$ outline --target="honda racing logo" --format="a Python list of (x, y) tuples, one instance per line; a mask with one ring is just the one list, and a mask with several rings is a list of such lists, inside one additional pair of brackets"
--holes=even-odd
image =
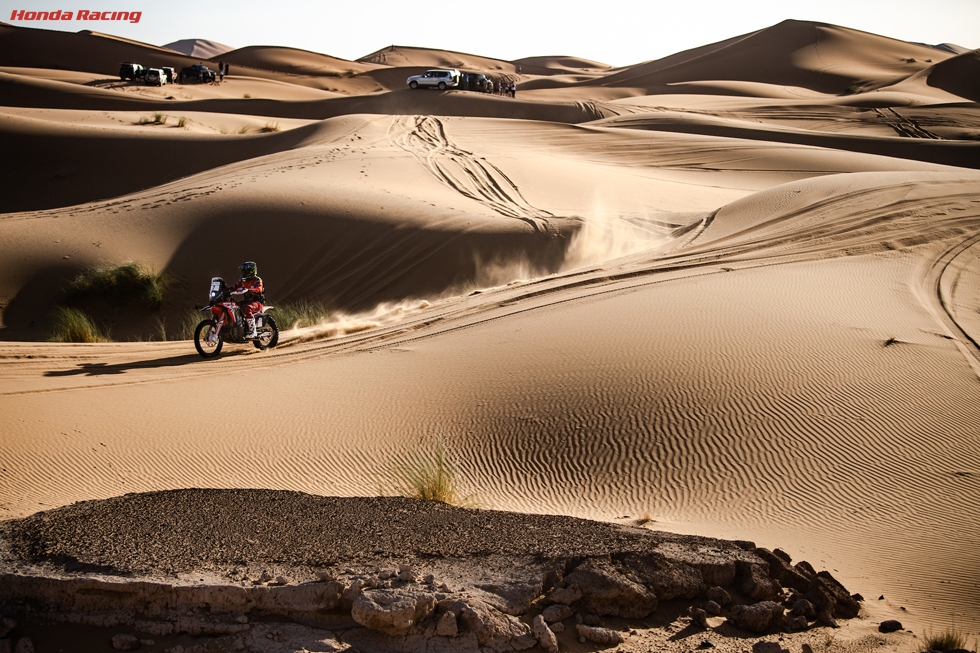
[(52, 21), (56, 20), (65, 21), (75, 20), (80, 21), (127, 21), (133, 23), (139, 23), (143, 12), (137, 11), (130, 12), (122, 11), (94, 11), (80, 10), (76, 12), (59, 10), (50, 12), (42, 11), (13, 10), (10, 19), (12, 21)]

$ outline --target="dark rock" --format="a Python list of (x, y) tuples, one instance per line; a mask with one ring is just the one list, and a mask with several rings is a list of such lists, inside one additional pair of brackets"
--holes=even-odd
[(816, 610), (812, 603), (804, 598), (800, 597), (791, 604), (791, 614), (795, 616), (804, 616), (805, 618), (812, 619), (816, 617)]
[(583, 597), (576, 603), (580, 609), (602, 616), (607, 615), (629, 618), (644, 618), (657, 609), (658, 599), (655, 593), (646, 587), (631, 580), (615, 568), (608, 557), (588, 559), (581, 564), (566, 577), (563, 582), (566, 586), (577, 586)]
[(885, 633), (889, 633), (898, 631), (903, 629), (903, 625), (899, 621), (895, 620), (887, 620), (880, 623), (879, 628), (879, 632)]
[(6, 637), (17, 625), (16, 621), (12, 619), (0, 616), (0, 638)]
[(661, 553), (652, 553), (647, 555), (629, 554), (618, 560), (625, 576), (636, 583), (650, 587), (660, 601), (681, 598), (692, 599), (702, 595), (706, 589), (701, 572), (693, 566), (681, 562), (669, 560)]
[(728, 621), (738, 628), (762, 634), (771, 628), (778, 628), (782, 624), (784, 613), (784, 607), (771, 601), (764, 601), (750, 605), (736, 605), (731, 609)]
[(755, 553), (769, 565), (768, 575), (783, 587), (788, 587), (802, 591), (806, 591), (809, 587), (812, 578), (801, 573), (789, 564), (788, 557), (783, 554), (786, 557), (779, 556), (765, 548), (756, 548)]
[(707, 593), (707, 599), (714, 601), (723, 607), (731, 603), (731, 598), (728, 592), (722, 587), (715, 586), (709, 589)]
[(117, 634), (112, 639), (112, 645), (115, 650), (135, 650), (141, 647), (139, 640), (136, 636), (128, 634)]
[(817, 616), (817, 622), (822, 625), (827, 626), (833, 628), (838, 628), (839, 626), (833, 616), (830, 610), (825, 609), (819, 612)]
[(818, 612), (828, 611), (837, 618), (852, 618), (857, 616), (860, 610), (860, 604), (854, 600), (843, 586), (826, 571), (821, 571), (813, 580), (806, 596)]
[(709, 601), (705, 603), (704, 608), (703, 608), (707, 614), (714, 616), (721, 614), (721, 606), (717, 602), (713, 601)]
[(709, 640), (703, 640), (697, 647), (697, 649), (702, 650), (710, 649), (715, 647), (713, 643)]
[(705, 610), (700, 608), (693, 607), (690, 611), (692, 622), (702, 628), (707, 628), (707, 614)]
[(759, 641), (753, 644), (752, 649), (752, 653), (788, 653), (788, 650), (782, 648), (779, 643), (768, 641)]
[(816, 571), (807, 561), (801, 561), (793, 566), (796, 571), (809, 578), (816, 576)]
[(739, 587), (744, 594), (756, 601), (768, 601), (774, 598), (781, 590), (778, 583), (769, 578), (767, 565), (754, 564), (740, 561), (736, 566), (738, 574)]
[(798, 615), (785, 619), (784, 624), (784, 628), (789, 631), (800, 631), (805, 630), (809, 627), (809, 623), (807, 617), (802, 615)]
[(792, 560), (789, 554), (778, 548), (773, 551), (773, 554), (783, 560), (787, 564), (791, 564)]

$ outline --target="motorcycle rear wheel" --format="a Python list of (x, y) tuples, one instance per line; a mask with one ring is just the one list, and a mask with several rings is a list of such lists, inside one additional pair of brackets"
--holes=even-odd
[(258, 349), (263, 351), (269, 348), (273, 348), (278, 344), (279, 336), (279, 331), (278, 326), (275, 320), (272, 316), (267, 315), (263, 318), (264, 326), (259, 331), (259, 338), (253, 341), (254, 346)]
[[(211, 319), (206, 319), (199, 323), (195, 329), (194, 340), (196, 350), (205, 359), (213, 358), (219, 354), (223, 345), (223, 339), (221, 335), (217, 330), (217, 324), (215, 320)], [(213, 340), (208, 339), (213, 336)]]

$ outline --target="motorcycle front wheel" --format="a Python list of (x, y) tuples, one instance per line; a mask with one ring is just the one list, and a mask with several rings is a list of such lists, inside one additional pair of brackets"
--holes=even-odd
[(279, 331), (277, 323), (273, 317), (267, 315), (263, 317), (264, 325), (258, 331), (259, 338), (253, 341), (254, 346), (260, 350), (265, 350), (274, 347), (278, 344), (279, 336)]
[(217, 324), (215, 320), (211, 319), (206, 319), (199, 323), (195, 330), (194, 339), (195, 347), (199, 354), (204, 358), (213, 358), (219, 354), (223, 345), (223, 339), (217, 328)]

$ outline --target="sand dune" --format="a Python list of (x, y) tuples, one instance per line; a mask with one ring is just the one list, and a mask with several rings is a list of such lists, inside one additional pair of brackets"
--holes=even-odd
[[(225, 83), (148, 88), (115, 80), (119, 61), (197, 62), (165, 49), (106, 37), (0, 26), (0, 142), (9, 156), (0, 208), (0, 519), (83, 500), (175, 488), (271, 488), (335, 496), (375, 495), (379, 470), (442, 436), (461, 464), (465, 482), (489, 508), (623, 521), (650, 514), (655, 528), (753, 541), (812, 561), (876, 603), (865, 614), (899, 619), (912, 630), (980, 629), (976, 515), (980, 493), (980, 171), (980, 114), (975, 103), (976, 51), (958, 54), (830, 25), (789, 20), (771, 28), (618, 70), (569, 55), (513, 60), (395, 45), (352, 62), (288, 47), (251, 46), (220, 55), (234, 68)], [(284, 323), (281, 344), (266, 352), (230, 344), (216, 361), (202, 361), (189, 341), (165, 341), (205, 298), (211, 276), (234, 277), (243, 260), (257, 261), (272, 304), (316, 300), (330, 309), (320, 325), (297, 330)], [(176, 279), (160, 313), (131, 307), (97, 314), (121, 341), (96, 344), (46, 343), (52, 310), (75, 274), (98, 262), (140, 261)], [(403, 83), (408, 73), (446, 65), (521, 80), (516, 99), (459, 91), (409, 91)], [(237, 408), (244, 390), (261, 398), (259, 408)], [(169, 116), (162, 124), (137, 124), (155, 113)]]
[(930, 61), (941, 61), (952, 55), (932, 48), (826, 24), (788, 20), (775, 26), (717, 44), (689, 51), (660, 60), (633, 66), (601, 79), (603, 85), (641, 86), (653, 90), (675, 83), (708, 80), (750, 81), (801, 87), (824, 93), (840, 94), (857, 82), (885, 77), (903, 77), (926, 68)]
[(163, 45), (162, 47), (176, 51), (191, 57), (203, 59), (208, 59), (219, 56), (234, 50), (232, 47), (217, 42), (204, 39), (184, 39)]

